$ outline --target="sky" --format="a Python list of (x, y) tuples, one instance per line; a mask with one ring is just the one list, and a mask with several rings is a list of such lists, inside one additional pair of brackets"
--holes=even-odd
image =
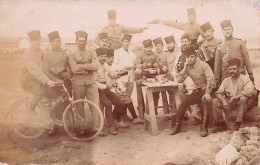
[(126, 26), (131, 26), (140, 27), (147, 26), (149, 29), (142, 34), (137, 35), (135, 41), (138, 42), (146, 37), (153, 38), (159, 36), (163, 37), (172, 34), (178, 39), (182, 33), (182, 31), (160, 25), (149, 25), (146, 23), (155, 19), (167, 20), (176, 20), (180, 22), (187, 22), (186, 9), (192, 7), (196, 8), (197, 16), (197, 22), (200, 24), (210, 21), (215, 30), (215, 36), (221, 39), (223, 36), (219, 23), (223, 20), (231, 18), (234, 29), (234, 36), (238, 38), (247, 39), (254, 39), (254, 44), (259, 44), (260, 40), (260, 0), (231, 0), (227, 1), (221, 0), (217, 1), (203, 0), (205, 1), (185, 0), (164, 1), (146, 0), (135, 0), (113, 1), (103, 0), (97, 1), (85, 0), (58, 0), (54, 1), (26, 0), (0, 0), (0, 37), (9, 37), (26, 36), (28, 31), (37, 29), (41, 30), (41, 34), (46, 37), (48, 33), (58, 29), (61, 38), (74, 38), (75, 31), (80, 30), (84, 30), (89, 34), (89, 38), (94, 38), (102, 28), (108, 24), (107, 19), (107, 10), (113, 9), (117, 11), (117, 23)]

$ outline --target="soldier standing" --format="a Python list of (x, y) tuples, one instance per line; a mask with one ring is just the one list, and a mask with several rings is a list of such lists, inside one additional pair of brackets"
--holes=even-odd
[(155, 24), (162, 23), (167, 26), (173, 27), (174, 28), (179, 29), (184, 31), (184, 33), (188, 33), (190, 35), (191, 39), (191, 46), (195, 48), (196, 49), (198, 48), (197, 41), (199, 37), (199, 35), (203, 35), (203, 31), (200, 29), (200, 25), (196, 22), (196, 12), (194, 8), (188, 8), (187, 11), (188, 20), (190, 20), (186, 23), (180, 23), (176, 21), (167, 21), (155, 20), (149, 23)]
[[(85, 99), (85, 97), (89, 100), (93, 102), (97, 105), (99, 105), (99, 99), (98, 90), (96, 82), (96, 72), (99, 66), (95, 57), (95, 54), (91, 51), (87, 49), (86, 50), (87, 40), (88, 34), (84, 31), (78, 31), (74, 34), (76, 34), (76, 40), (78, 48), (77, 50), (72, 53), (73, 54), (69, 56), (69, 63), (72, 73), (72, 82), (73, 96), (74, 100), (83, 99)], [(92, 114), (94, 125), (94, 131), (99, 126), (98, 123), (97, 114), (93, 113), (95, 114)], [(83, 102), (82, 104), (77, 104), (77, 108), (81, 111), (83, 111), (84, 106)]]
[(214, 73), (217, 85), (218, 84), (219, 85), (226, 77), (230, 76), (229, 72), (228, 71), (228, 60), (232, 58), (236, 58), (240, 59), (241, 62), (240, 67), (240, 73), (246, 74), (246, 70), (249, 75), (250, 80), (254, 82), (254, 79), (251, 65), (250, 64), (249, 54), (244, 41), (240, 39), (233, 38), (233, 27), (231, 23), (231, 20), (225, 20), (220, 23), (225, 39), (225, 41), (219, 45), (218, 46), (216, 51), (215, 60), (215, 64)]
[[(114, 10), (110, 10), (107, 12), (109, 25), (105, 27), (101, 30), (101, 33), (107, 33), (109, 39), (108, 41), (110, 44), (110, 48), (116, 50), (121, 47), (122, 35), (124, 33), (134, 34), (135, 33), (141, 33), (147, 28), (145, 27), (141, 28), (131, 27), (127, 27), (117, 24), (116, 23), (116, 11)], [(97, 39), (98, 41), (98, 38)]]

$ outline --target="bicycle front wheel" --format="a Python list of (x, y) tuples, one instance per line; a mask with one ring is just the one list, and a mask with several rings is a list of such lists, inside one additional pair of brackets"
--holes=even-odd
[(88, 141), (93, 139), (97, 136), (99, 135), (103, 128), (104, 122), (103, 114), (100, 108), (96, 104), (91, 101), (85, 99), (81, 99), (73, 102), (73, 104), (68, 105), (65, 110), (63, 114), (63, 120), (64, 128), (70, 137), (71, 137), (76, 140), (83, 141)]
[[(21, 99), (15, 102), (11, 108), (10, 113), (11, 120), (12, 126), (16, 134), (21, 137), (27, 139), (34, 139), (40, 137), (45, 131), (45, 126), (43, 121), (40, 117), (38, 118), (34, 118), (30, 115), (29, 106), (29, 99), (27, 98), (23, 98), (25, 99)], [(37, 116), (42, 116), (41, 113), (42, 113), (40, 108), (37, 106), (35, 110)]]

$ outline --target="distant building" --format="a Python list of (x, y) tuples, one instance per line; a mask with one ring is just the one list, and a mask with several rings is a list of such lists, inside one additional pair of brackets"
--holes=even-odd
[[(29, 39), (25, 37), (0, 37), (0, 54), (4, 54), (19, 53), (23, 52), (24, 50), (29, 48), (30, 46)], [(49, 40), (46, 38), (42, 38), (41, 48), (44, 49), (49, 49), (50, 47)]]

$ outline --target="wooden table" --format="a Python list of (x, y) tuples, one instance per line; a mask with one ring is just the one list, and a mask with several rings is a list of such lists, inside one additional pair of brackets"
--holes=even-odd
[[(136, 92), (139, 94), (138, 99), (139, 103), (138, 104), (139, 117), (142, 118), (142, 116), (145, 120), (145, 130), (148, 130), (149, 126), (151, 126), (151, 130), (153, 135), (155, 135), (159, 134), (158, 129), (156, 117), (160, 116), (155, 114), (155, 110), (153, 98), (153, 92), (161, 92), (162, 94), (162, 98), (164, 114), (171, 115), (177, 112), (176, 105), (175, 96), (173, 100), (171, 112), (169, 112), (169, 108), (166, 93), (166, 91), (175, 91), (180, 84), (172, 81), (169, 81), (162, 84), (161, 84), (157, 82), (153, 83), (147, 82), (142, 82), (141, 85), (143, 86), (137, 86), (142, 89)], [(143, 112), (144, 108), (143, 105), (145, 105), (145, 112)], [(142, 98), (146, 98), (143, 101)], [(139, 98), (142, 97), (141, 99)]]

